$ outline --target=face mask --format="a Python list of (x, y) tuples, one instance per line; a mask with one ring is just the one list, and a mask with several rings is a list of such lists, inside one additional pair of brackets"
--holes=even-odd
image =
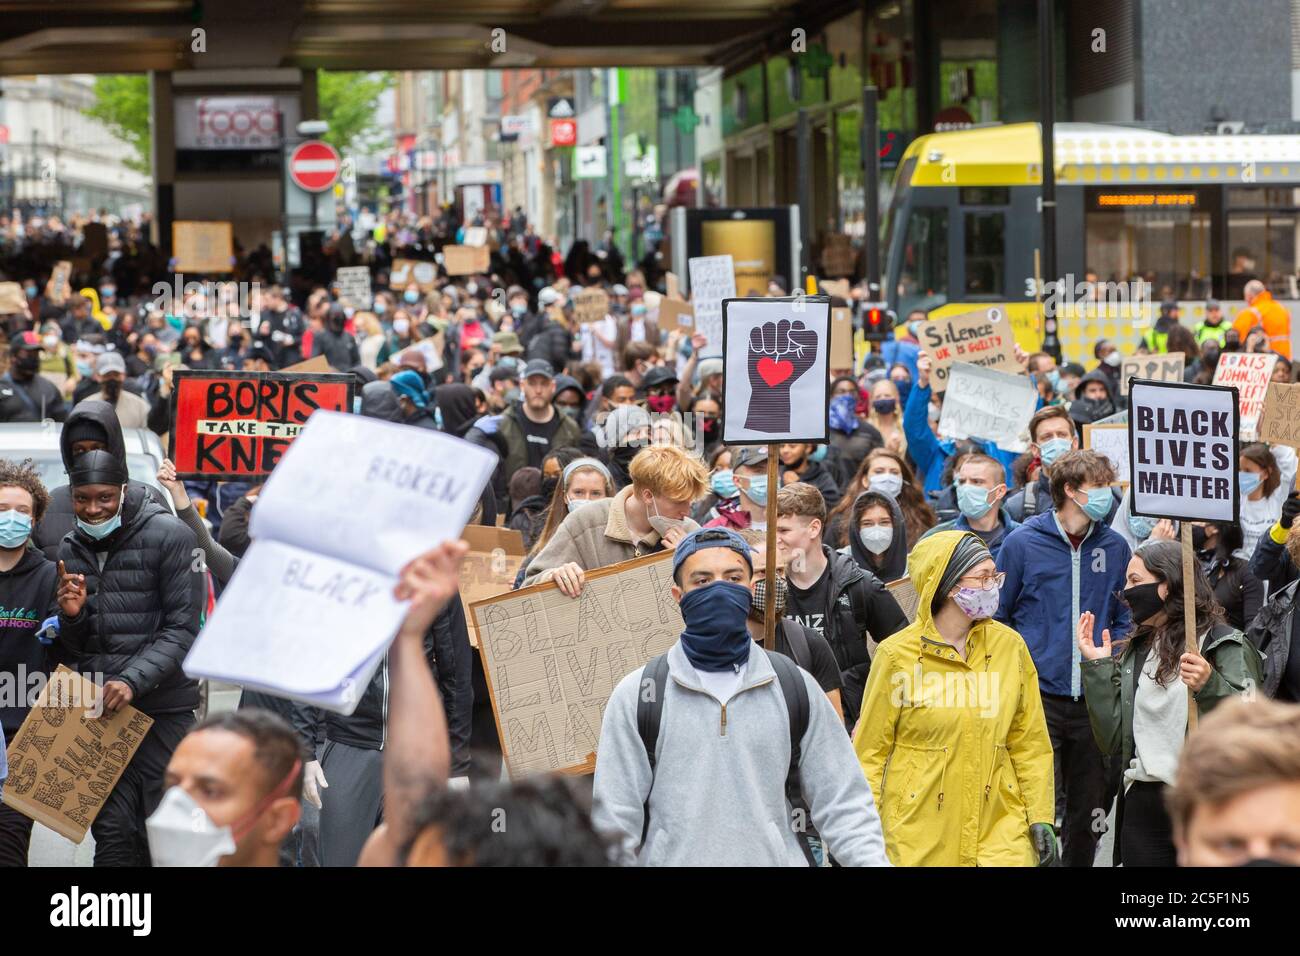
[(1128, 523), (1129, 529), (1134, 538), (1139, 542), (1145, 541), (1150, 535), (1158, 519), (1140, 516), (1130, 515), (1128, 518)]
[(712, 441), (717, 435), (719, 428), (718, 419), (713, 417), (703, 417), (703, 432), (707, 440)]
[(122, 487), (122, 495), (117, 513), (107, 520), (96, 524), (90, 524), (77, 517), (76, 521), (77, 526), (93, 539), (102, 540), (121, 527), (121, 513), (125, 498), (126, 486)]
[(730, 499), (737, 496), (738, 490), (733, 478), (733, 472), (729, 469), (714, 472), (711, 478), (711, 487), (715, 495), (723, 499)]
[(568, 510), (571, 513), (578, 510), (582, 507), (589, 504), (598, 499), (581, 499), (567, 498), (566, 502)]
[(554, 493), (559, 481), (559, 475), (550, 477), (544, 477), (541, 482), (540, 489), (540, 494), (548, 500), (553, 497)]
[(93, 374), (93, 370), (88, 362), (78, 360), (75, 364), (79, 375), (82, 377), (89, 377)]
[[(755, 620), (763, 620), (765, 616), (767, 599), (766, 590), (766, 578), (755, 580), (753, 587), (752, 607), (750, 616)], [(775, 614), (778, 618), (783, 615), (786, 607), (788, 591), (788, 582), (783, 574), (778, 574), (775, 579), (776, 583), (775, 592)]]
[(35, 298), (37, 294), (37, 290), (36, 286), (29, 286), (24, 286), (24, 292), (27, 298)]
[(713, 672), (733, 670), (746, 663), (753, 643), (746, 627), (746, 620), (751, 611), (753, 597), (749, 588), (730, 582), (723, 581), (693, 590), (682, 597), (679, 607), (685, 624), (681, 637), (681, 646), (691, 664), (698, 670)]
[(105, 299), (112, 298), (115, 294), (115, 287), (109, 286), (105, 286), (100, 289), (101, 298)]
[(768, 480), (766, 475), (760, 476), (750, 476), (749, 481), (749, 487), (743, 490), (743, 494), (755, 504), (761, 507), (765, 507), (768, 499)]
[(635, 318), (643, 318), (645, 315), (647, 310), (645, 305), (638, 304), (631, 307), (631, 315)]
[(1262, 483), (1262, 474), (1255, 472), (1243, 472), (1240, 473), (1239, 480), (1240, 493), (1244, 497), (1248, 496), (1258, 489)]
[(652, 528), (658, 533), (661, 538), (674, 528), (680, 528), (684, 526), (684, 519), (672, 519), (664, 517), (658, 512), (657, 505), (652, 498), (650, 502), (650, 507), (654, 509), (655, 514), (647, 514), (647, 519)]
[(884, 494), (892, 499), (896, 499), (901, 490), (903, 483), (901, 475), (885, 473), (871, 476), (868, 487), (869, 490)]
[(959, 509), (967, 518), (978, 520), (986, 515), (992, 507), (990, 490), (968, 483), (957, 485), (956, 497)]
[(1061, 376), (1058, 369), (1053, 369), (1047, 373), (1046, 378), (1053, 392), (1060, 392)]
[(570, 418), (575, 420), (579, 418), (580, 409), (578, 406), (568, 405), (560, 405), (559, 407), (562, 413)]
[(1109, 487), (1102, 487), (1093, 489), (1087, 492), (1087, 501), (1079, 506), (1092, 521), (1102, 521), (1109, 513), (1113, 500), (1113, 496)]
[(1106, 364), (1111, 367), (1117, 367), (1121, 364), (1122, 358), (1117, 350), (1106, 355), (1103, 361)]
[(814, 462), (822, 462), (826, 459), (830, 446), (822, 444), (817, 446), (809, 457), (810, 460)]
[(872, 400), (872, 408), (877, 414), (884, 415), (890, 415), (894, 414), (897, 408), (897, 402), (893, 399)]
[(374, 302), (372, 311), (378, 316), (384, 315), (386, 311), (386, 304), (381, 300)]
[(404, 292), (403, 298), (406, 303), (411, 304), (416, 304), (419, 300), (419, 295), (418, 291), (413, 291), (409, 290)]
[(31, 533), (32, 525), (31, 517), (14, 509), (0, 511), (0, 548), (15, 549), (24, 545)]
[(25, 372), (35, 372), (39, 370), (40, 364), (39, 354), (30, 350), (24, 349), (16, 354), (13, 359), (13, 364), (16, 368)]
[(936, 423), (940, 420), (941, 410), (939, 405), (933, 402), (928, 404), (927, 414), (928, 420), (932, 423)]
[(979, 620), (991, 618), (998, 608), (1000, 601), (1000, 590), (996, 587), (987, 591), (976, 588), (960, 587), (953, 596), (953, 600), (962, 611), (972, 620)]
[(467, 283), (466, 290), (469, 296), (474, 296), (477, 294), (478, 289), (478, 285), (474, 282)]
[(859, 537), (864, 547), (871, 553), (875, 555), (883, 554), (889, 547), (893, 539), (893, 527), (870, 526), (859, 529)]
[(522, 304), (516, 304), (511, 307), (511, 313), (515, 318), (519, 318), (523, 316), (527, 313), (527, 306)]
[(49, 335), (45, 335), (42, 340), (43, 347), (48, 351), (52, 351), (57, 348), (60, 339), (55, 335), (51, 334)]
[(1123, 599), (1130, 609), (1135, 622), (1139, 624), (1144, 623), (1159, 613), (1164, 607), (1164, 600), (1160, 598), (1158, 591), (1159, 587), (1158, 581), (1126, 588), (1122, 593)]
[(856, 416), (856, 396), (849, 394), (834, 397), (831, 401), (829, 411), (829, 423), (831, 428), (846, 434), (853, 434), (859, 426), (859, 422)]
[(651, 411), (658, 413), (668, 413), (672, 411), (675, 405), (675, 398), (671, 395), (647, 396), (647, 405)]
[(165, 794), (154, 813), (145, 821), (151, 859), (155, 867), (215, 867), (221, 857), (235, 853), (236, 845), (230, 826), (217, 827), (205, 811), (180, 786), (172, 786)]
[(1054, 438), (1040, 445), (1040, 457), (1044, 466), (1051, 466), (1061, 455), (1070, 450), (1072, 444), (1070, 440), (1062, 438)]
[(908, 322), (907, 326), (909, 334), (914, 338), (919, 338), (920, 321)]

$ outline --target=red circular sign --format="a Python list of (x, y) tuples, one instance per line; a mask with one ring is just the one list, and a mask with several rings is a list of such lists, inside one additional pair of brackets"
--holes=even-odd
[(577, 124), (575, 119), (551, 119), (552, 146), (575, 146), (577, 139)]
[(331, 188), (338, 179), (341, 169), (341, 159), (337, 151), (330, 145), (321, 141), (308, 141), (295, 148), (289, 160), (289, 173), (292, 180), (299, 188), (309, 192), (322, 192)]

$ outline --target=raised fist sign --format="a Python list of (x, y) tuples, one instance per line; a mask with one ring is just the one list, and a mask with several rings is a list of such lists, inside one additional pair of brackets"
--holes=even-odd
[(815, 362), (818, 338), (815, 331), (806, 327), (802, 321), (781, 319), (777, 322), (767, 322), (751, 330), (747, 362), (748, 375), (751, 388), (751, 399), (745, 424), (746, 429), (775, 434), (788, 433), (790, 425), (790, 388)]

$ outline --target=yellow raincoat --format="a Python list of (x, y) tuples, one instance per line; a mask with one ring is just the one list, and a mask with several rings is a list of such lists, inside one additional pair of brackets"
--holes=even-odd
[(937, 636), (930, 610), (938, 583), (958, 542), (966, 532), (951, 531), (934, 534), (919, 541), (908, 558), (909, 574), (919, 596), (917, 620), (878, 645), (852, 742), (879, 808), (889, 859), (898, 866), (1034, 866), (1039, 860), (1029, 833), (1029, 824), (1054, 822), (1053, 753), (1044, 717), (1036, 670), (1022, 637), (1013, 629), (992, 620), (977, 621), (968, 633), (966, 660)]

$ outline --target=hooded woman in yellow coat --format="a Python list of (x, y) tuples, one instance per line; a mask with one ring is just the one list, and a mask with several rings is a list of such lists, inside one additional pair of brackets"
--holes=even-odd
[(968, 532), (948, 531), (918, 541), (908, 560), (909, 574), (919, 598), (916, 622), (880, 643), (872, 664), (853, 743), (879, 808), (889, 859), (898, 866), (1026, 866), (1055, 864), (1053, 754), (1043, 712), (1036, 670), (1022, 638), (1015, 630), (992, 620), (1002, 578), (981, 539)]

